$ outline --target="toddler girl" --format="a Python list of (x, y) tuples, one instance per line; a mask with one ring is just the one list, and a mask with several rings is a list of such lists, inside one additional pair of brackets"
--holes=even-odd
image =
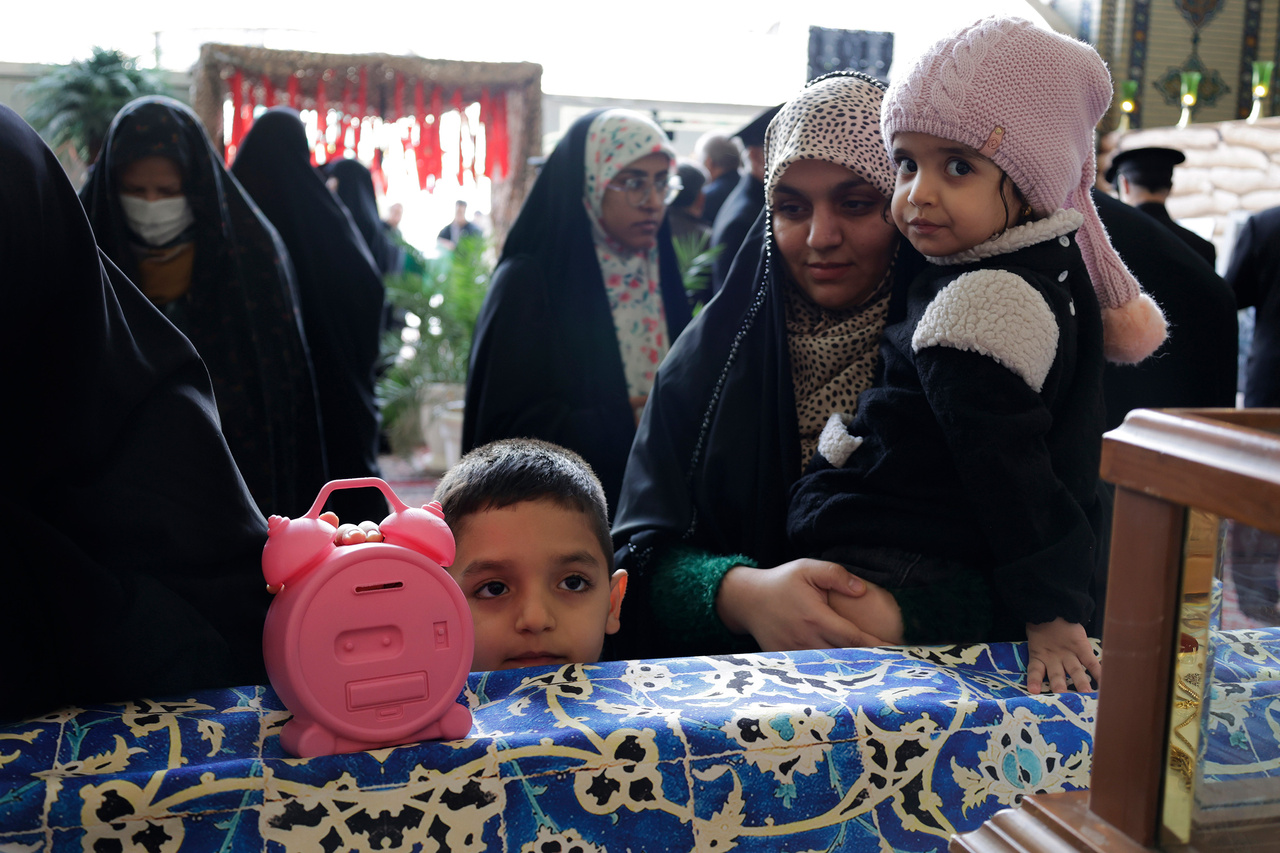
[(1133, 363), (1152, 353), (1165, 337), (1164, 319), (1112, 249), (1088, 193), (1095, 180), (1092, 132), (1111, 101), (1112, 86), (1105, 64), (1090, 46), (1014, 18), (986, 18), (938, 42), (889, 88), (882, 106), (882, 133), (899, 172), (890, 210), (897, 228), (932, 262), (892, 304), (876, 386), (859, 396), (856, 418), (833, 412), (809, 469), (793, 489), (788, 532), (803, 553), (836, 561), (891, 593), (841, 601), (852, 620), (888, 641), (917, 643), (1029, 638), (1028, 688), (1038, 693), (1046, 677), (1054, 691), (1086, 688), (1101, 672), (1084, 627), (1094, 615), (1108, 514), (1099, 494), (1098, 470), (1104, 417), (1101, 389), (1103, 359)]

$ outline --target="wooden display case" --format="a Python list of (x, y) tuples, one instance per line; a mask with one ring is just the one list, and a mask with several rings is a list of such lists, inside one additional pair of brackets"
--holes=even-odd
[[(1205, 665), (1196, 625), (1202, 625), (1207, 636), (1213, 590), (1223, 590), (1211, 569), (1221, 563), (1218, 520), (1280, 535), (1280, 409), (1133, 411), (1120, 427), (1104, 436), (1101, 476), (1116, 486), (1109, 582), (1104, 633), (1104, 674), (1100, 688), (1090, 791), (1028, 797), (1019, 808), (999, 813), (977, 831), (953, 837), (950, 849), (956, 853), (1091, 851), (1258, 851), (1280, 848), (1280, 775), (1260, 781), (1262, 797), (1238, 804), (1217, 791), (1212, 819), (1204, 820), (1193, 784), (1199, 781), (1197, 743), (1182, 736), (1189, 716), (1208, 718), (1199, 698), (1211, 696), (1202, 670), (1186, 676), (1186, 668)], [(1189, 794), (1178, 790), (1175, 770), (1188, 779)], [(1194, 753), (1192, 768), (1178, 766)], [(1189, 802), (1191, 814), (1179, 814)]]

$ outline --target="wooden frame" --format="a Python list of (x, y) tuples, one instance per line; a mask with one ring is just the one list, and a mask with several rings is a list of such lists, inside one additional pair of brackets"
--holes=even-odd
[(996, 851), (1138, 851), (1155, 848), (1160, 824), (1161, 785), (1164, 773), (1170, 690), (1177, 640), (1180, 567), (1186, 508), (1190, 506), (1264, 530), (1280, 533), (1280, 409), (1132, 411), (1120, 427), (1104, 436), (1101, 477), (1117, 486), (1113, 526), (1110, 579), (1105, 627), (1105, 672), (1100, 690), (1090, 792), (1029, 797), (1019, 809), (1003, 811), (977, 831), (953, 838), (950, 850), (989, 853)]

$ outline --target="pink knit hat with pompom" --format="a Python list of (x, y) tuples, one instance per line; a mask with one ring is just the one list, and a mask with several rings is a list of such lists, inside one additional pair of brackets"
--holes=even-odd
[(892, 82), (881, 106), (882, 134), (890, 153), (896, 133), (917, 132), (963, 143), (991, 159), (1010, 177), (1039, 217), (1064, 207), (1076, 209), (1085, 217), (1077, 238), (1103, 313), (1105, 355), (1112, 362), (1137, 363), (1155, 351), (1166, 337), (1166, 324), (1160, 309), (1141, 288), (1113, 248), (1089, 194), (1096, 172), (1092, 132), (1110, 105), (1113, 89), (1106, 65), (1092, 47), (1073, 38), (1044, 30), (1020, 18), (988, 17), (943, 38), (918, 57), (910, 69)]

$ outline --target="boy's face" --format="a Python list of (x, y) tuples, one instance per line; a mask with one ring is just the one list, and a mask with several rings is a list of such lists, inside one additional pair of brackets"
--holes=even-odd
[(608, 576), (608, 563), (585, 513), (547, 500), (535, 500), (483, 511), (465, 518), (456, 530), (457, 556), (449, 570), (470, 604), (475, 630), (474, 672), (542, 665), (598, 661), (605, 634), (618, 631), (620, 606), (625, 589), (625, 571)]

